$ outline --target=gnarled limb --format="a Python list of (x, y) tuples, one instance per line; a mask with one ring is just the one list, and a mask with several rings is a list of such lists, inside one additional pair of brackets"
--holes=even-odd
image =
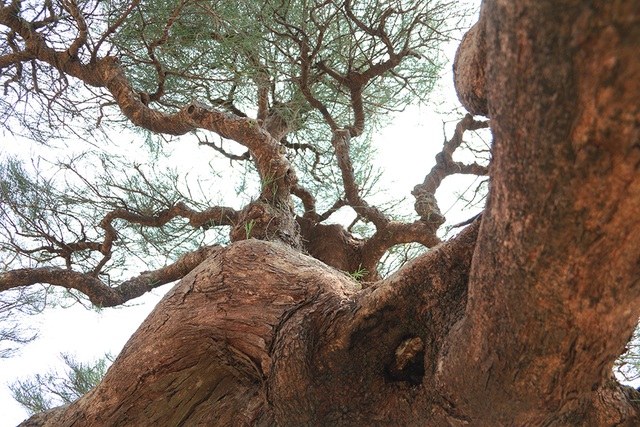
[(147, 105), (150, 100), (134, 89), (117, 58), (109, 56), (85, 63), (76, 58), (70, 57), (67, 51), (57, 50), (49, 46), (43, 36), (32, 28), (29, 22), (20, 17), (9, 7), (1, 7), (0, 12), (0, 22), (22, 37), (26, 45), (25, 53), (40, 61), (47, 63), (62, 73), (77, 78), (89, 86), (106, 88), (110, 92), (121, 111), (133, 124), (157, 133), (173, 135), (182, 135), (196, 129), (206, 129), (246, 146), (252, 153), (262, 181), (269, 184), (264, 186), (267, 193), (276, 193), (278, 200), (288, 202), (290, 185), (295, 184), (295, 175), (284, 155), (280, 150), (280, 144), (255, 120), (220, 111), (198, 102), (187, 104), (174, 113), (168, 113), (151, 108)]
[(46, 267), (18, 269), (0, 273), (0, 292), (18, 287), (44, 283), (76, 290), (86, 295), (93, 304), (100, 307), (110, 307), (120, 305), (160, 286), (180, 279), (221, 248), (217, 246), (205, 246), (182, 256), (174, 263), (156, 270), (144, 272), (113, 287), (106, 284), (92, 275), (54, 267)]
[[(24, 426), (71, 425), (81, 418), (86, 425), (136, 424), (177, 425), (217, 424), (230, 425), (300, 425), (305, 423), (359, 425), (394, 412), (406, 412), (409, 424), (431, 419), (442, 420), (430, 399), (425, 399), (430, 387), (414, 388), (404, 376), (414, 366), (412, 361), (403, 362), (397, 377), (389, 377), (386, 368), (394, 363), (396, 351), (407, 336), (418, 336), (431, 344), (439, 330), (448, 328), (463, 308), (467, 273), (476, 229), (472, 228), (449, 247), (445, 246), (417, 260), (389, 280), (363, 292), (348, 276), (285, 246), (254, 240), (238, 242), (217, 253), (183, 279), (164, 299), (134, 335), (98, 387), (69, 406), (32, 417)], [(359, 384), (359, 392), (346, 399), (344, 384)], [(448, 266), (445, 278), (433, 267)], [(408, 314), (420, 312), (420, 318)]]
[(454, 73), (454, 83), (458, 97), (461, 103), (471, 114), (475, 115), (488, 116), (487, 98), (486, 89), (486, 64), (487, 62), (486, 53), (484, 21), (480, 21), (469, 30), (463, 38), (456, 54), (453, 67)]
[(436, 164), (425, 178), (423, 183), (415, 186), (411, 194), (416, 198), (415, 207), (416, 213), (420, 216), (421, 220), (431, 225), (434, 230), (445, 222), (445, 219), (439, 208), (435, 197), (435, 193), (444, 178), (454, 174), (467, 174), (486, 175), (488, 172), (488, 168), (474, 163), (469, 165), (453, 161), (453, 152), (462, 144), (464, 132), (468, 130), (475, 130), (489, 127), (489, 123), (484, 121), (475, 121), (472, 116), (468, 114), (456, 125), (455, 131), (453, 136), (449, 141), (445, 141), (442, 151), (436, 155)]
[[(348, 277), (332, 270), (319, 262), (281, 245), (251, 240), (237, 243), (221, 251), (182, 280), (162, 301), (132, 338), (98, 387), (68, 407), (59, 409), (53, 414), (37, 415), (23, 425), (70, 425), (81, 418), (86, 425), (115, 425), (121, 423), (136, 425), (275, 425), (271, 404), (275, 397), (269, 383), (274, 377), (274, 351), (282, 345), (276, 341), (287, 333), (282, 329), (292, 315), (310, 304), (314, 306), (348, 300), (354, 293), (355, 287)], [(122, 405), (124, 395), (127, 403)]]

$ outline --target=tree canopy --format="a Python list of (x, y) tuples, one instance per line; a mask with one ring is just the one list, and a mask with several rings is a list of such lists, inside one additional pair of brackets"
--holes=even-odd
[[(635, 2), (526, 1), (515, 3), (485, 0), (478, 23), (463, 37), (454, 64), (455, 88), (466, 111), (412, 192), (413, 208), (377, 198), (379, 173), (371, 168), (372, 135), (407, 107), (427, 101), (446, 63), (441, 47), (468, 25), (469, 11), (448, 0), (347, 0), (181, 1), (3, 0), (0, 6), (0, 115), (5, 133), (32, 138), (46, 148), (81, 140), (81, 148), (56, 161), (3, 159), (0, 169), (1, 301), (10, 310), (38, 310), (57, 290), (98, 307), (119, 306), (160, 286), (180, 280), (138, 330), (99, 386), (74, 403), (34, 416), (26, 425), (70, 425), (81, 419), (100, 424), (202, 425), (215, 422), (231, 425), (362, 425), (370, 422), (400, 425), (634, 425), (638, 420), (638, 392), (614, 382), (610, 371), (638, 321), (640, 247), (638, 157), (639, 5)], [(434, 196), (444, 178), (454, 174), (489, 177), (470, 199), (487, 198), (485, 213), (457, 226), (467, 228), (443, 242), (445, 216)], [(165, 156), (165, 145), (199, 143), (208, 155), (225, 158), (234, 168), (216, 164), (189, 181), (175, 157)], [(146, 162), (108, 140), (124, 136), (143, 142), (153, 157)], [(241, 202), (219, 196), (231, 173), (239, 174), (238, 191), (252, 194)], [(470, 143), (466, 134), (491, 127), (491, 148)], [(353, 212), (351, 225), (333, 222), (338, 210)], [(28, 332), (8, 328), (9, 340), (28, 341)], [(470, 154), (464, 162), (457, 155), (463, 147)]]
[[(433, 172), (415, 189), (416, 211), (413, 218), (389, 210), (395, 203), (370, 207), (365, 198), (375, 190), (378, 176), (370, 164), (372, 134), (394, 112), (427, 100), (444, 64), (441, 48), (460, 28), (469, 12), (446, 2), (360, 2), (307, 1), (225, 2), (46, 2), (42, 4), (16, 1), (3, 6), (1, 22), (8, 29), (3, 33), (2, 82), (5, 91), (2, 112), (5, 129), (12, 134), (25, 135), (47, 144), (74, 138), (87, 141), (87, 149), (53, 165), (38, 165), (35, 177), (17, 160), (5, 159), (3, 166), (3, 253), (16, 255), (4, 268), (32, 266), (3, 276), (3, 289), (44, 282), (76, 289), (101, 306), (117, 305), (149, 289), (178, 279), (229, 238), (227, 234), (205, 235), (205, 231), (220, 226), (231, 227), (230, 241), (255, 237), (281, 240), (326, 259), (328, 252), (314, 246), (319, 229), (352, 254), (336, 266), (348, 272), (365, 271), (365, 278), (377, 278), (377, 263), (390, 247), (415, 241), (429, 247), (440, 241), (436, 233), (444, 219), (433, 196), (441, 180), (449, 173), (487, 174), (486, 157), (478, 163), (464, 164), (451, 160), (465, 130), (486, 127), (487, 123), (464, 119), (444, 149)], [(200, 143), (234, 162), (239, 174), (258, 177), (259, 189), (250, 205), (233, 208), (223, 205), (212, 181), (196, 195), (179, 183), (179, 165), (157, 158), (158, 166), (108, 152), (92, 152), (97, 130), (105, 133), (105, 139), (131, 126), (155, 151), (163, 150), (154, 135), (192, 134)], [(122, 283), (118, 288), (102, 283), (106, 274), (127, 264), (126, 257), (145, 257), (170, 259), (175, 262)], [(349, 231), (319, 226), (345, 205), (358, 214)], [(47, 168), (59, 170), (54, 178), (39, 171)]]

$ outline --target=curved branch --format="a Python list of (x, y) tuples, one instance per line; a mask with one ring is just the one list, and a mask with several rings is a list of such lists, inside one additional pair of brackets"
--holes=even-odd
[(203, 247), (193, 252), (183, 255), (174, 263), (159, 269), (142, 273), (114, 287), (110, 287), (92, 275), (53, 267), (46, 267), (27, 269), (19, 269), (0, 273), (0, 292), (18, 287), (44, 283), (76, 290), (86, 295), (94, 305), (102, 307), (110, 307), (120, 305), (162, 285), (175, 281), (183, 277), (222, 247), (216, 245)]
[(311, 64), (311, 59), (309, 55), (309, 45), (305, 42), (299, 42), (300, 47), (301, 71), (299, 82), (300, 90), (309, 104), (320, 112), (326, 122), (332, 131), (336, 130), (339, 127), (330, 113), (327, 107), (319, 100), (314, 96), (311, 90), (310, 74)]
[(430, 223), (437, 227), (444, 223), (445, 219), (438, 206), (435, 197), (435, 193), (444, 178), (453, 174), (471, 174), (484, 175), (488, 173), (488, 168), (475, 163), (468, 165), (458, 162), (454, 162), (452, 157), (455, 150), (459, 147), (463, 140), (464, 132), (468, 130), (475, 130), (489, 127), (489, 121), (478, 121), (474, 120), (472, 115), (468, 114), (456, 125), (455, 131), (453, 136), (449, 141), (445, 141), (442, 151), (436, 155), (436, 164), (425, 178), (422, 184), (416, 185), (411, 194), (416, 198), (415, 209), (422, 221)]
[(160, 227), (164, 225), (174, 218), (179, 216), (189, 219), (189, 224), (194, 227), (200, 227), (209, 228), (213, 226), (226, 225), (236, 225), (239, 213), (235, 210), (227, 207), (213, 207), (201, 212), (197, 212), (190, 208), (184, 202), (179, 202), (170, 208), (159, 212), (152, 216), (138, 214), (124, 209), (117, 209), (107, 214), (101, 221), (99, 226), (104, 229), (106, 233), (104, 241), (100, 250), (104, 254), (110, 253), (113, 242), (117, 238), (117, 233), (112, 224), (115, 219), (122, 219), (134, 223), (146, 226), (156, 227)]
[(78, 34), (67, 50), (68, 55), (72, 58), (77, 58), (79, 50), (86, 44), (88, 35), (88, 28), (83, 15), (79, 8), (76, 0), (62, 0), (61, 2), (62, 6), (73, 18), (78, 29)]
[[(32, 29), (29, 24), (6, 7), (0, 9), (0, 22), (19, 34), (25, 40), (27, 51), (33, 53), (37, 59), (47, 63), (61, 72), (79, 79), (89, 86), (103, 87), (109, 90), (121, 111), (133, 124), (157, 133), (173, 135), (182, 135), (196, 129), (206, 129), (246, 146), (253, 153), (261, 179), (265, 185), (265, 194), (270, 194), (278, 200), (289, 200), (290, 188), (297, 180), (284, 153), (280, 152), (280, 144), (254, 120), (219, 111), (209, 106), (196, 102), (184, 106), (177, 113), (167, 113), (149, 108), (142, 100), (146, 97), (135, 91), (117, 58), (108, 56), (93, 63), (85, 64), (63, 52), (57, 51), (47, 45), (42, 35)], [(275, 182), (273, 177), (280, 177)]]
[(403, 223), (394, 221), (390, 221), (382, 228), (376, 231), (374, 235), (365, 241), (362, 247), (362, 268), (369, 272), (374, 272), (378, 263), (388, 249), (395, 245), (414, 242), (419, 243), (428, 248), (432, 248), (442, 242), (436, 234), (437, 228), (430, 224), (423, 221), (418, 221), (411, 223)]
[(159, 101), (165, 92), (166, 74), (165, 70), (162, 64), (155, 54), (157, 48), (163, 46), (168, 40), (170, 30), (182, 11), (186, 3), (183, 0), (176, 8), (167, 21), (163, 30), (162, 34), (158, 39), (147, 45), (147, 52), (149, 57), (153, 64), (157, 74), (158, 82), (156, 91), (152, 94), (148, 95), (148, 99), (146, 103)]
[(310, 191), (299, 185), (295, 185), (297, 186), (292, 187), (292, 193), (301, 200), (305, 209), (303, 216), (305, 218), (310, 219), (315, 222), (319, 222), (319, 216), (316, 211), (316, 203), (315, 198)]
[(125, 20), (138, 5), (140, 2), (140, 0), (133, 0), (129, 6), (119, 18), (112, 24), (108, 28), (95, 45), (92, 53), (90, 62), (95, 63), (97, 59), (97, 56), (101, 46), (108, 37), (115, 33), (116, 30), (123, 24)]
[(383, 213), (376, 206), (369, 206), (367, 202), (360, 197), (358, 186), (355, 179), (354, 171), (349, 152), (349, 148), (351, 136), (351, 132), (346, 129), (334, 131), (331, 143), (335, 150), (338, 164), (341, 171), (346, 195), (346, 199), (351, 207), (360, 215), (374, 224), (378, 230), (384, 228), (389, 221)]

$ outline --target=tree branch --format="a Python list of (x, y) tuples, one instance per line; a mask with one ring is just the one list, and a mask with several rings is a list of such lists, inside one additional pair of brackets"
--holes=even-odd
[(436, 233), (438, 228), (423, 221), (416, 221), (412, 223), (405, 223), (394, 221), (389, 221), (383, 228), (376, 230), (373, 236), (366, 240), (362, 247), (362, 268), (371, 273), (376, 271), (378, 263), (388, 249), (395, 245), (414, 242), (419, 243), (428, 248), (432, 248), (441, 242)]
[[(157, 133), (173, 135), (181, 135), (199, 128), (212, 131), (226, 138), (231, 139), (247, 147), (253, 153), (261, 179), (265, 185), (266, 194), (270, 194), (278, 200), (289, 200), (290, 187), (297, 180), (284, 154), (280, 152), (280, 144), (254, 120), (222, 112), (198, 102), (194, 102), (183, 107), (177, 113), (166, 113), (148, 107), (143, 101), (140, 94), (134, 90), (117, 58), (113, 57), (106, 57), (89, 64), (82, 64), (79, 60), (71, 59), (66, 52), (56, 51), (47, 45), (42, 35), (32, 30), (27, 22), (11, 12), (10, 8), (0, 8), (0, 22), (20, 34), (27, 46), (27, 51), (33, 53), (38, 60), (45, 62), (64, 73), (79, 79), (90, 86), (107, 88), (113, 96), (122, 113), (134, 124)], [(280, 178), (274, 181), (273, 176)]]
[[(597, 394), (610, 378), (612, 367), (637, 324), (640, 304), (640, 210), (640, 148), (637, 143), (640, 88), (640, 62), (636, 61), (640, 42), (637, 21), (640, 12), (637, 1), (589, 3), (568, 0), (559, 14), (554, 1), (529, 0), (507, 7), (498, 1), (484, 1), (478, 27), (486, 34), (478, 47), (486, 57), (486, 103), (494, 138), (491, 186), (471, 271), (466, 315), (448, 338), (436, 376), (446, 399), (456, 405), (456, 411), (485, 426), (510, 424), (501, 414), (519, 413), (518, 423), (545, 425), (583, 418), (602, 397)], [(629, 414), (627, 425), (637, 424), (637, 406), (622, 395), (610, 401), (616, 414)]]
[(93, 304), (100, 307), (110, 307), (120, 305), (162, 285), (179, 280), (222, 247), (216, 245), (203, 247), (193, 252), (183, 255), (174, 263), (157, 270), (145, 272), (124, 282), (117, 286), (111, 287), (91, 275), (63, 269), (51, 267), (12, 270), (0, 274), (0, 292), (18, 287), (44, 283), (76, 290), (86, 295)]
[(350, 157), (349, 149), (351, 134), (350, 130), (335, 130), (331, 142), (335, 150), (338, 165), (341, 171), (345, 190), (346, 199), (351, 207), (364, 218), (374, 223), (377, 229), (383, 229), (389, 221), (386, 217), (376, 206), (369, 206), (365, 200), (361, 198), (355, 178), (352, 163)]
[(78, 34), (67, 50), (68, 55), (72, 58), (77, 58), (80, 49), (86, 44), (88, 35), (88, 28), (83, 15), (79, 8), (76, 0), (62, 0), (61, 2), (62, 6), (73, 18), (78, 29)]
[(238, 155), (228, 152), (220, 146), (216, 145), (214, 142), (210, 142), (205, 136), (204, 140), (198, 135), (198, 145), (208, 146), (214, 149), (214, 150), (230, 160), (241, 161), (251, 160), (251, 155), (250, 151), (247, 151), (241, 155)]
[(471, 115), (467, 114), (456, 126), (453, 137), (449, 141), (445, 141), (442, 151), (436, 155), (436, 164), (425, 178), (422, 184), (416, 185), (411, 194), (416, 198), (415, 209), (422, 221), (430, 223), (437, 227), (444, 223), (445, 219), (438, 206), (435, 197), (435, 193), (444, 178), (453, 174), (473, 174), (484, 175), (488, 173), (488, 168), (475, 163), (468, 165), (458, 162), (454, 162), (452, 157), (454, 152), (462, 143), (464, 132), (468, 130), (475, 130), (489, 127), (488, 121), (475, 121)]
[(299, 185), (295, 185), (297, 186), (292, 187), (292, 193), (301, 200), (305, 209), (303, 216), (304, 218), (308, 218), (317, 223), (319, 219), (319, 216), (316, 211), (316, 202), (314, 197), (310, 191)]
[(152, 216), (138, 214), (124, 209), (116, 209), (107, 214), (98, 225), (106, 231), (105, 238), (102, 244), (101, 251), (104, 254), (110, 253), (113, 243), (118, 234), (112, 224), (115, 219), (122, 219), (131, 223), (154, 227), (160, 227), (164, 225), (174, 218), (179, 216), (189, 219), (189, 224), (196, 228), (200, 227), (209, 228), (213, 226), (226, 225), (236, 225), (239, 213), (235, 210), (227, 207), (213, 207), (201, 212), (194, 211), (183, 202), (179, 202), (170, 208), (161, 211)]
[(133, 0), (127, 9), (122, 14), (114, 23), (110, 25), (95, 45), (93, 49), (90, 62), (95, 63), (101, 46), (108, 37), (115, 33), (116, 30), (123, 24), (126, 19), (137, 6), (140, 2), (140, 0)]

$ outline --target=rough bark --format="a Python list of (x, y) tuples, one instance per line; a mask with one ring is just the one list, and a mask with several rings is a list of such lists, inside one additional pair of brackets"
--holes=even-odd
[[(369, 425), (373, 424), (414, 425), (427, 418), (437, 420), (443, 412), (429, 397), (431, 387), (421, 386), (424, 377), (431, 379), (440, 338), (464, 309), (466, 282), (477, 229), (475, 225), (455, 240), (415, 261), (389, 279), (364, 291), (347, 275), (286, 246), (252, 239), (239, 242), (218, 252), (189, 274), (165, 297), (130, 340), (98, 388), (67, 407), (34, 416), (24, 426), (117, 425)], [(404, 342), (419, 337), (417, 350), (402, 353)], [(395, 363), (398, 348), (403, 355), (411, 360)], [(398, 411), (408, 412), (401, 418), (397, 418)], [(419, 306), (406, 303), (411, 297)]]
[[(191, 272), (167, 295), (132, 338), (97, 388), (71, 405), (32, 417), (23, 426), (108, 425), (342, 425), (607, 426), (640, 424), (638, 392), (611, 380), (612, 361), (621, 353), (640, 313), (640, 156), (640, 60), (640, 3), (633, 1), (492, 1), (485, 1), (477, 28), (484, 36), (466, 38), (467, 48), (483, 53), (485, 61), (467, 61), (469, 75), (484, 76), (481, 88), (469, 87), (474, 105), (485, 106), (495, 138), (489, 198), (484, 215), (453, 239), (434, 248), (387, 279), (363, 289), (343, 273), (288, 246), (248, 239), (219, 251)], [(345, 242), (339, 230), (325, 230), (337, 242)], [(309, 244), (325, 253), (321, 240)], [(335, 253), (352, 256), (338, 246)]]
[(486, 89), (486, 65), (487, 61), (486, 54), (484, 22), (480, 22), (475, 25), (465, 34), (457, 51), (454, 62), (454, 84), (459, 99), (461, 103), (468, 111), (474, 115), (488, 116)]
[(513, 2), (484, 2), (481, 19), (484, 24), (487, 64), (486, 95), (494, 138), (491, 188), (473, 263), (466, 314), (450, 337), (437, 374), (440, 391), (456, 406), (456, 411), (480, 425), (637, 425), (637, 401), (618, 398), (618, 412), (603, 420), (587, 417), (607, 386), (613, 361), (622, 351), (638, 319), (640, 303), (640, 202), (640, 110), (638, 106), (640, 67), (638, 59), (640, 4), (634, 1), (620, 2)]
[(141, 296), (153, 289), (178, 280), (185, 276), (219, 249), (219, 245), (204, 246), (195, 251), (183, 255), (175, 262), (159, 269), (151, 271), (146, 271), (115, 286), (105, 283), (93, 275), (55, 267), (47, 267), (18, 269), (0, 273), (0, 291), (41, 283), (45, 283), (79, 291), (89, 298), (92, 304), (98, 307), (114, 307)]

